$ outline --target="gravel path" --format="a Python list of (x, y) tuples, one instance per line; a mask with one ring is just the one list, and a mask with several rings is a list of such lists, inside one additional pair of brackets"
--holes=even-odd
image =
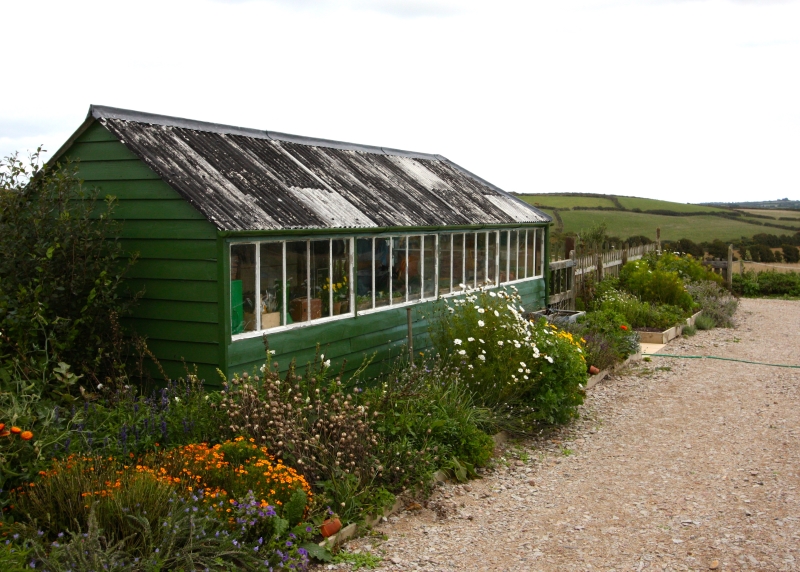
[[(378, 535), (349, 542), (348, 550), (382, 555), (381, 570), (560, 570), (795, 570), (800, 568), (800, 411), (800, 369), (777, 368), (726, 361), (653, 357), (651, 362), (639, 362), (590, 390), (580, 420), (547, 439), (507, 444), (495, 467), (482, 478), (464, 485), (443, 484), (421, 510), (405, 511), (377, 527)], [(800, 301), (742, 300), (736, 330), (719, 329), (676, 340), (663, 349), (664, 353), (691, 355), (702, 354), (800, 366)], [(350, 565), (328, 565), (323, 568), (347, 570)]]

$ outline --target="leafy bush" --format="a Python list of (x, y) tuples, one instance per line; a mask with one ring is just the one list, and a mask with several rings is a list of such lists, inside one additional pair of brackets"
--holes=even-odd
[[(381, 456), (382, 463), (391, 468), (389, 472), (400, 479), (394, 487), (427, 482), (434, 471), (440, 468), (449, 468), (456, 478), (463, 479), (474, 474), (473, 469), (487, 465), (494, 448), (494, 441), (483, 429), (492, 427), (492, 416), (489, 410), (474, 406), (472, 398), (461, 379), (459, 370), (437, 357), (428, 364), (401, 368), (389, 375), (383, 384), (367, 392), (367, 397), (373, 404), (372, 409), (379, 412), (375, 427), (384, 444)], [(396, 452), (415, 459), (409, 465), (390, 467), (397, 460)], [(397, 451), (393, 445), (401, 441), (403, 451)]]
[(570, 330), (585, 341), (584, 349), (587, 363), (602, 369), (608, 368), (624, 360), (629, 356), (639, 351), (639, 336), (625, 320), (624, 316), (610, 310), (601, 310), (590, 312), (579, 319), (578, 324), (570, 326)]
[(695, 335), (696, 335), (697, 330), (696, 326), (692, 325), (687, 325), (683, 327), (682, 331), (682, 335), (686, 337), (691, 337)]
[(800, 273), (792, 272), (783, 273), (772, 271), (756, 273), (752, 271), (747, 271), (743, 275), (733, 274), (733, 291), (738, 294), (750, 297), (767, 296), (788, 296), (793, 297), (800, 296)]
[(583, 385), (587, 380), (586, 367), (580, 343), (569, 333), (547, 325), (544, 321), (534, 322), (524, 318), (519, 295), (512, 289), (466, 291), (463, 297), (439, 301), (434, 318), (429, 330), (436, 351), (461, 372), (463, 381), (476, 405), (493, 408), (498, 426), (514, 429), (531, 428), (537, 423), (563, 423), (577, 415), (577, 408), (583, 401)]
[(692, 310), (692, 299), (686, 290), (678, 272), (651, 267), (648, 260), (643, 259), (627, 263), (620, 271), (620, 283), (623, 288), (635, 295), (643, 301), (661, 305), (671, 305), (678, 306), (686, 310)]
[(107, 201), (101, 209), (96, 192), (84, 189), (77, 177), (75, 164), (41, 165), (38, 150), (27, 164), (13, 156), (0, 162), (0, 267), (0, 330), (4, 334), (0, 340), (0, 376), (8, 377), (16, 373), (28, 381), (41, 377), (44, 383), (61, 386), (51, 371), (61, 362), (71, 365), (76, 373), (98, 382), (124, 375), (118, 333), (115, 329), (115, 317), (126, 313), (134, 300), (121, 294), (120, 285), (123, 276), (135, 260), (124, 257), (118, 241), (119, 227), (111, 217), (113, 204)]
[(713, 282), (704, 281), (687, 284), (687, 288), (692, 297), (699, 305), (705, 315), (713, 319), (716, 324), (721, 327), (733, 327), (733, 323), (732, 318), (738, 307), (738, 300), (717, 284)]
[(784, 261), (788, 263), (795, 263), (800, 262), (800, 249), (793, 245), (787, 244), (782, 244), (781, 247), (783, 255)]
[(596, 305), (600, 310), (613, 312), (623, 317), (625, 322), (634, 328), (640, 329), (645, 328), (665, 330), (679, 323), (689, 314), (681, 308), (675, 306), (663, 305), (658, 306), (654, 304), (643, 302), (631, 294), (613, 290), (608, 290)]
[(712, 329), (717, 325), (715, 320), (711, 317), (704, 314), (702, 314), (696, 318), (695, 322), (695, 326), (697, 330), (708, 330)]

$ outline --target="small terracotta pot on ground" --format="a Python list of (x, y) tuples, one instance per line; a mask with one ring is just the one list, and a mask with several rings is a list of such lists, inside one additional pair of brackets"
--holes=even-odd
[(592, 365), (591, 364), (588, 371), (590, 375), (595, 375), (599, 373), (600, 371), (596, 366)]
[(320, 532), (323, 537), (327, 538), (337, 533), (342, 527), (341, 521), (337, 518), (333, 518), (324, 521), (320, 528)]

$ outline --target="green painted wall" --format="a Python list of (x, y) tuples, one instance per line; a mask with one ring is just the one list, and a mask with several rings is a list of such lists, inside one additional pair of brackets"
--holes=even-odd
[[(86, 187), (98, 187), (102, 196), (111, 195), (118, 199), (113, 218), (123, 219), (121, 244), (127, 252), (139, 252), (139, 259), (130, 272), (127, 284), (132, 292), (145, 292), (132, 316), (123, 320), (123, 324), (147, 338), (149, 347), (169, 375), (175, 377), (184, 375), (183, 359), (191, 368), (196, 364), (200, 375), (210, 381), (218, 379), (216, 369), (224, 356), (224, 348), (220, 343), (220, 330), (218, 254), (218, 239), (215, 227), (130, 151), (112, 134), (97, 122), (80, 135), (65, 155), (79, 160), (79, 174)], [(159, 375), (151, 368), (156, 380)]]
[[(317, 343), (327, 359), (332, 359), (332, 366), (338, 370), (346, 359), (345, 372), (352, 372), (360, 366), (365, 358), (376, 354), (372, 364), (365, 374), (370, 377), (389, 369), (396, 359), (407, 355), (407, 315), (406, 306), (321, 324), (307, 326), (269, 335), (268, 339), (271, 350), (277, 351), (272, 361), (277, 361), (282, 372), (288, 369), (291, 358), (296, 358), (298, 365), (303, 366), (314, 358)], [(255, 337), (231, 342), (228, 347), (228, 360), (227, 375), (231, 376), (235, 372), (250, 372), (264, 364), (265, 355), (262, 337)], [(431, 346), (427, 331), (428, 319), (432, 313), (434, 302), (424, 302), (413, 306), (412, 316), (415, 353)], [(515, 284), (523, 300), (523, 307), (533, 310), (544, 306), (545, 284), (543, 278)]]

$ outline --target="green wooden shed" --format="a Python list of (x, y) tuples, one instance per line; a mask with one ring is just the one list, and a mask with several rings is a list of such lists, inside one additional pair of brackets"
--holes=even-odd
[(529, 309), (545, 306), (549, 216), (440, 156), (318, 139), (92, 105), (86, 120), (50, 161), (65, 157), (79, 160), (79, 174), (86, 184), (118, 199), (115, 216), (122, 220), (123, 248), (141, 255), (127, 280), (131, 288), (145, 294), (126, 324), (148, 338), (149, 347), (170, 375), (183, 376), (183, 362), (197, 365), (200, 375), (212, 384), (218, 382), (217, 367), (228, 375), (264, 364), (263, 334), (283, 370), (292, 355), (301, 363), (313, 358), (317, 343), (335, 365), (346, 359), (348, 371), (358, 367), (366, 355), (375, 355), (373, 371), (398, 356), (407, 342), (407, 307), (412, 307), (414, 348), (427, 347), (426, 316), (435, 298), (459, 294), (464, 286), (514, 285)]

